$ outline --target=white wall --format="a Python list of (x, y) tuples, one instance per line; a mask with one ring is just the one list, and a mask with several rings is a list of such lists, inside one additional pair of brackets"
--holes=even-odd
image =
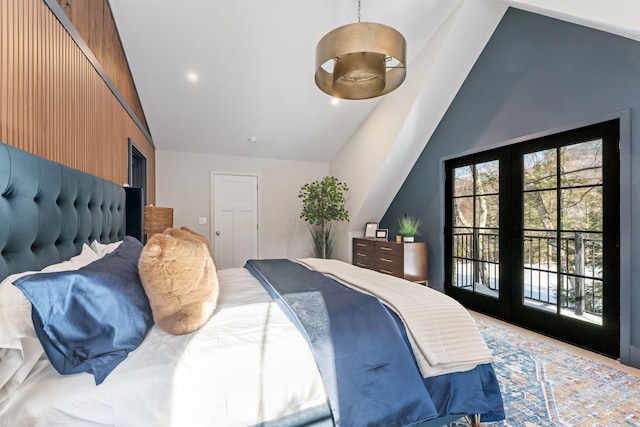
[[(328, 163), (300, 162), (279, 160), (156, 150), (156, 205), (174, 208), (174, 227), (186, 226), (206, 236), (211, 239), (210, 186), (210, 172), (258, 176), (258, 220), (259, 224), (258, 243), (258, 258), (297, 258), (311, 256), (312, 244), (307, 225), (299, 216), (302, 206), (298, 193), (300, 187), (306, 183), (319, 179), (328, 174)], [(198, 217), (208, 217), (207, 225), (198, 225)]]

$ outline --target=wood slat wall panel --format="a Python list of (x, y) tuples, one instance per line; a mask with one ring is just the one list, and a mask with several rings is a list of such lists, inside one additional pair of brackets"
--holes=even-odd
[(42, 0), (0, 0), (0, 141), (50, 159), (121, 184), (128, 181), (128, 138), (132, 138), (147, 158), (149, 203), (155, 203), (155, 153), (153, 147), (72, 39)]
[(107, 0), (56, 0), (93, 53), (113, 83), (145, 128), (149, 131), (146, 120), (120, 39)]

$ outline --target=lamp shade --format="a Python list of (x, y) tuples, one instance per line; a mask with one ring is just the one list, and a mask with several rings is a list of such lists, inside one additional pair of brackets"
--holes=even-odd
[(173, 228), (173, 208), (161, 207), (150, 205), (144, 207), (144, 233), (149, 237), (155, 234), (162, 233), (168, 228)]
[[(397, 30), (382, 24), (367, 22), (358, 22), (337, 28), (325, 35), (318, 44), (316, 50), (316, 65), (315, 82), (322, 91), (332, 96), (347, 99), (367, 99), (386, 94), (394, 90), (404, 81), (406, 74), (405, 62), (406, 52), (406, 40)], [(334, 65), (333, 70), (328, 70), (323, 67), (331, 61)]]

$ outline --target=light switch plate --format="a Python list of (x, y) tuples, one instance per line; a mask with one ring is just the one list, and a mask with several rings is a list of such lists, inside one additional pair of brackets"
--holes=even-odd
[(199, 217), (199, 219), (198, 223), (201, 225), (206, 225), (207, 223), (207, 217)]

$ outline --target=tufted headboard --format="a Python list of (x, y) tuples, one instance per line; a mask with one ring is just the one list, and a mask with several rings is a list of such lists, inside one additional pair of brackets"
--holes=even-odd
[(46, 266), (66, 260), (79, 253), (83, 243), (89, 243), (95, 240), (105, 243), (121, 240), (125, 234), (125, 190), (120, 186), (97, 177), (26, 152), (0, 142), (0, 280), (13, 273), (30, 270), (40, 270)]

